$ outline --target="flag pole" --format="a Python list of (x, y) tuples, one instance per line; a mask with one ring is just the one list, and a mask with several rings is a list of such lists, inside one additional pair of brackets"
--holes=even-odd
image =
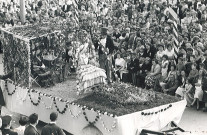
[(25, 16), (26, 12), (25, 7), (25, 0), (20, 0), (20, 15), (21, 23), (24, 24), (25, 22)]

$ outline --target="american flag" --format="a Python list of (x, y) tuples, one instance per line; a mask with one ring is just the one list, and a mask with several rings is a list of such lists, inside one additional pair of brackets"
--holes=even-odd
[(179, 19), (178, 20), (178, 16), (176, 12), (170, 7), (169, 8), (168, 12), (169, 10), (169, 17), (172, 21), (173, 27), (173, 32), (172, 30), (173, 36), (174, 41), (173, 39), (173, 43), (174, 53), (175, 51), (174, 55), (175, 53), (174, 58), (175, 65), (177, 63), (178, 55), (179, 48), (178, 33), (178, 28), (177, 24)]
[(79, 11), (78, 6), (78, 2), (79, 4), (78, 0), (72, 0), (74, 6), (74, 10), (75, 14), (74, 13), (75, 20), (78, 25), (79, 22), (79, 13), (78, 9)]

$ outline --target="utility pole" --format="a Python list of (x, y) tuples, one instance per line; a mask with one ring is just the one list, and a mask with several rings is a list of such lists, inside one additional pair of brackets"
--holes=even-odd
[(20, 0), (20, 15), (21, 23), (24, 24), (25, 22), (25, 16), (26, 12), (25, 5), (25, 0)]

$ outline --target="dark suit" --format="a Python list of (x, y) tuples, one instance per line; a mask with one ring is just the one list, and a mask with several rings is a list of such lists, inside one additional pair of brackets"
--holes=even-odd
[[(107, 35), (106, 39), (106, 43), (105, 48), (108, 48), (109, 50), (109, 52), (111, 55), (114, 49), (114, 45), (113, 40), (111, 37), (112, 36)], [(102, 48), (100, 45), (99, 50), (99, 54), (104, 54), (103, 50), (102, 52)]]
[(33, 125), (28, 125), (25, 130), (24, 133), (24, 135), (40, 135), (37, 130), (37, 129), (32, 126)]
[(13, 131), (10, 129), (3, 129), (2, 132), (3, 135), (18, 135), (18, 133)]
[(185, 68), (186, 70), (185, 69), (186, 72), (187, 77), (192, 69), (192, 67), (191, 67), (193, 63), (191, 62), (189, 62), (185, 64)]
[(106, 43), (105, 48), (101, 46), (99, 46), (99, 60), (100, 68), (107, 70), (106, 69), (106, 61), (107, 57), (105, 53), (104, 52), (103, 50), (102, 52), (102, 47), (106, 52), (107, 47), (109, 49), (109, 53), (112, 54), (114, 49), (114, 46), (112, 38), (109, 36), (107, 36), (106, 39)]
[(131, 34), (128, 41), (128, 46), (127, 44), (128, 48), (128, 49), (132, 49), (132, 47), (136, 48), (137, 46), (137, 38), (136, 33), (132, 34)]
[(153, 59), (154, 58), (157, 51), (156, 48), (151, 46), (150, 49), (151, 50), (145, 50), (146, 57), (150, 57), (148, 58)]
[(65, 135), (65, 134), (61, 128), (60, 128), (55, 124), (47, 124), (47, 125), (43, 127), (41, 134), (42, 135)]
[(145, 78), (146, 76), (145, 69), (146, 71), (145, 67), (146, 69), (145, 64), (144, 62), (141, 66), (141, 63), (138, 67), (138, 71), (136, 77), (136, 83), (138, 87), (140, 87), (144, 88), (145, 87), (144, 82), (145, 84)]
[(136, 74), (138, 70), (139, 63), (139, 59), (133, 59), (135, 60), (132, 59), (129, 64), (128, 67), (129, 72), (129, 76), (131, 76), (132, 82), (135, 86), (136, 83)]

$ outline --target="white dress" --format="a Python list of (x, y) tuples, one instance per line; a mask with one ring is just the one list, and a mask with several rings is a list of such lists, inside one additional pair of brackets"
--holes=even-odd
[(78, 60), (79, 58), (78, 65), (87, 65), (89, 60), (89, 56), (87, 52), (88, 44), (89, 43), (86, 43), (80, 46), (79, 56)]
[[(196, 86), (195, 89), (196, 87), (194, 97), (195, 98), (199, 99), (199, 101), (202, 101), (203, 97), (203, 91), (201, 87), (202, 86)], [(199, 79), (197, 83), (201, 85), (201, 79)]]

